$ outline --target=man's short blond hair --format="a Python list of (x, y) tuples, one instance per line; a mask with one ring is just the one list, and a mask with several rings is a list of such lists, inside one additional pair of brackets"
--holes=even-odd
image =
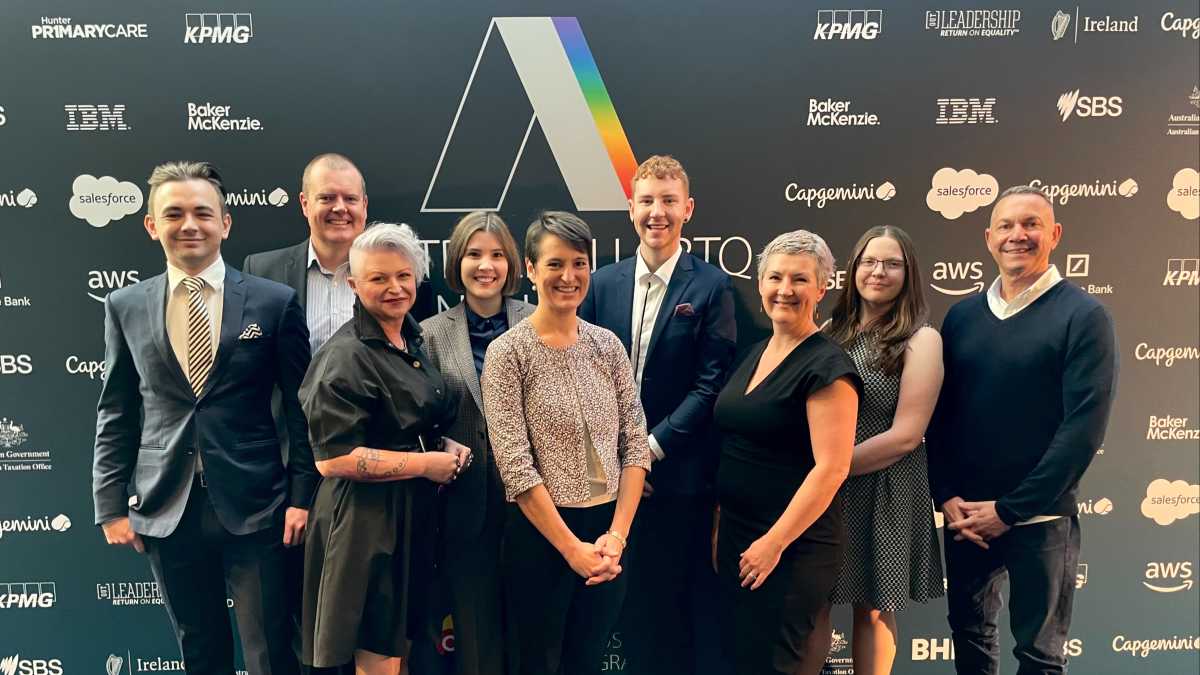
[(651, 177), (659, 179), (677, 179), (681, 181), (685, 190), (685, 195), (690, 195), (690, 183), (688, 175), (680, 162), (670, 155), (653, 155), (639, 165), (631, 180), (631, 191), (635, 191), (637, 181)]

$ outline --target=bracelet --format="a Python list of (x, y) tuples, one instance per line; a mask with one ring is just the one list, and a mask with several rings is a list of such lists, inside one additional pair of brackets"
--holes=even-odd
[(621, 544), (623, 549), (627, 547), (627, 541), (625, 537), (618, 532), (610, 529), (605, 534), (617, 540)]

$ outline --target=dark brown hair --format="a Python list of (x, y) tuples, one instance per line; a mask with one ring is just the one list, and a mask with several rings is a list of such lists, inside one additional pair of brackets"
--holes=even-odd
[(466, 293), (462, 280), (462, 261), (467, 252), (470, 239), (478, 232), (487, 232), (496, 236), (508, 264), (508, 269), (502, 292), (503, 296), (511, 296), (519, 289), (521, 261), (516, 242), (504, 220), (494, 212), (475, 211), (465, 215), (456, 224), (449, 239), (446, 281), (449, 287), (457, 293)]
[[(905, 351), (909, 340), (925, 323), (929, 313), (923, 290), (923, 281), (912, 238), (903, 230), (895, 226), (885, 225), (871, 228), (858, 240), (847, 263), (847, 281), (836, 301), (830, 322), (825, 330), (832, 339), (845, 348), (862, 332), (875, 332), (878, 337), (878, 352), (874, 358), (873, 365), (889, 375), (899, 373), (903, 367)], [(905, 262), (905, 277), (900, 291), (888, 312), (860, 331), (859, 325), (863, 302), (856, 285), (857, 269), (864, 251), (869, 242), (878, 237), (887, 237), (899, 243)]]

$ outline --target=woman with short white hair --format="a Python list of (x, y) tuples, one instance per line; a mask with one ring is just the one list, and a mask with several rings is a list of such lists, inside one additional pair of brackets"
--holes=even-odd
[(434, 496), (438, 485), (452, 482), (471, 461), (470, 449), (442, 435), (454, 419), (457, 403), (423, 349), (420, 327), (410, 315), (419, 282), (428, 275), (429, 259), (415, 232), (406, 225), (380, 223), (369, 228), (351, 245), (349, 282), (357, 297), (353, 317), (319, 349), (300, 388), (300, 398), (308, 423), (317, 470), (324, 476), (310, 510), (306, 543), (303, 618), (303, 662), (316, 667), (336, 667), (353, 661), (357, 672), (367, 675), (394, 675), (403, 669), (413, 639), (423, 634), (426, 590), (433, 576)]
[(861, 379), (846, 352), (819, 332), (814, 313), (834, 268), (833, 258), (823, 239), (813, 233), (799, 230), (778, 236), (759, 254), (758, 285), (762, 310), (771, 321), (772, 336), (752, 348), (719, 395), (714, 419), (723, 433), (717, 488), (720, 505), (715, 557), (722, 588), (723, 612), (729, 621), (723, 634), (737, 673), (798, 673), (817, 616), (828, 601), (840, 568), (844, 538), (841, 515), (834, 498), (850, 467)]

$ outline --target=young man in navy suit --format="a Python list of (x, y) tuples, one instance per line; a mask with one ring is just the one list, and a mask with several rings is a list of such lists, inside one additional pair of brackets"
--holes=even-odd
[(715, 612), (710, 604), (715, 576), (709, 562), (714, 502), (713, 481), (718, 450), (710, 432), (713, 407), (730, 369), (736, 344), (733, 292), (729, 277), (720, 269), (681, 249), (682, 228), (695, 209), (687, 175), (680, 163), (670, 156), (652, 156), (639, 166), (633, 178), (629, 214), (641, 242), (635, 256), (598, 270), (592, 277), (589, 293), (579, 311), (580, 318), (613, 331), (623, 341), (631, 360), (646, 417), (655, 463), (640, 506), (625, 612), (621, 623), (629, 673), (695, 673), (699, 662), (712, 660), (697, 649), (715, 637)]
[[(318, 480), (297, 395), (310, 358), (305, 317), (293, 289), (226, 267), (219, 250), (231, 227), (220, 177), (209, 163), (172, 162), (157, 166), (151, 176), (145, 227), (166, 253), (167, 272), (110, 294), (105, 301), (106, 378), (99, 399), (93, 473), (95, 518), (109, 544), (130, 546), (148, 557), (178, 640), (188, 674), (228, 675), (234, 671), (232, 631), (226, 606), (226, 589), (232, 595), (247, 670), (252, 675), (295, 675), (297, 666), (289, 645), (283, 547), (301, 544), (309, 505)], [(279, 386), (293, 446), (285, 467), (271, 408), (272, 390)]]

